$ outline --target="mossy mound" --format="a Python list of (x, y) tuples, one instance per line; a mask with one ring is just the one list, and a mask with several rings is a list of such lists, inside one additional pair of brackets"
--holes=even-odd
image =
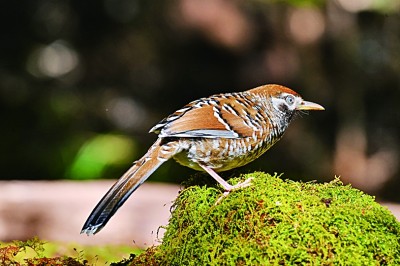
[[(323, 184), (283, 181), (278, 175), (273, 176), (262, 173), (254, 173), (243, 176), (242, 180), (249, 177), (254, 177), (251, 186), (231, 193), (217, 204), (214, 204), (222, 194), (219, 188), (207, 186), (191, 186), (182, 191), (177, 199), (161, 245), (149, 249), (135, 259), (132, 265), (306, 265), (400, 265), (400, 224), (388, 210), (375, 202), (374, 198), (358, 190), (342, 184), (339, 179)], [(240, 179), (232, 179), (231, 183), (236, 183)]]

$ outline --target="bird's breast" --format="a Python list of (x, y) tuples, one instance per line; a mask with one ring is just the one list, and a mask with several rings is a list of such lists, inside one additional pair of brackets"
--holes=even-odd
[(181, 139), (180, 144), (182, 151), (174, 156), (174, 158), (178, 163), (196, 170), (203, 171), (199, 164), (202, 164), (211, 168), (218, 172), (225, 171), (245, 165), (256, 159), (271, 147), (280, 137), (263, 136), (259, 136), (255, 133), (252, 137), (237, 138), (233, 139), (224, 138), (208, 139), (210, 138), (188, 139)]

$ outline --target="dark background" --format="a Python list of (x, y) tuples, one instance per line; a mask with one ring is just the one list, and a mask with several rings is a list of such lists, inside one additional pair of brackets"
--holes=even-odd
[[(396, 1), (359, 0), (315, 1), (268, 1), (184, 0), (166, 1), (124, 0), (84, 1), (39, 0), (35, 1), (10, 1), (1, 4), (0, 59), (1, 179), (80, 179), (117, 178), (137, 159), (143, 154), (156, 138), (155, 134), (147, 134), (148, 130), (161, 119), (192, 100), (220, 92), (242, 91), (265, 83), (278, 83), (292, 88), (308, 100), (319, 103), (327, 109), (323, 112), (311, 112), (294, 121), (281, 141), (254, 163), (224, 175), (229, 176), (256, 170), (285, 173), (283, 178), (326, 181), (340, 175), (342, 180), (383, 199), (400, 201), (399, 185), (400, 131), (400, 4)], [(180, 182), (195, 172), (168, 161), (149, 180)]]

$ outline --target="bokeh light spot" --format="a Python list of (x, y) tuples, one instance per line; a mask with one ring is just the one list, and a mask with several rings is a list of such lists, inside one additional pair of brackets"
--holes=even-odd
[(67, 174), (70, 179), (89, 179), (100, 178), (108, 166), (109, 167), (127, 163), (134, 158), (136, 147), (135, 143), (129, 138), (125, 136), (109, 134), (104, 135), (96, 135), (83, 144), (75, 158)]
[(107, 103), (107, 115), (110, 120), (117, 126), (122, 129), (126, 129), (141, 128), (145, 124), (148, 117), (147, 112), (141, 104), (134, 100), (129, 98), (121, 97), (113, 98)]
[(75, 69), (79, 65), (79, 61), (77, 53), (63, 41), (58, 40), (52, 43), (47, 46), (41, 47), (33, 53), (28, 61), (28, 71), (32, 74), (36, 76), (55, 78), (60, 77), (70, 72)]
[(289, 17), (289, 27), (290, 33), (294, 40), (301, 44), (310, 44), (315, 42), (320, 39), (325, 31), (325, 23), (324, 18), (320, 10), (313, 8), (300, 8), (292, 11)]

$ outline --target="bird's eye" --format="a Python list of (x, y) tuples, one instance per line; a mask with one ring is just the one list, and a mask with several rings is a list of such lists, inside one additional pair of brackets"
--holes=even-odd
[(285, 97), (285, 100), (288, 105), (293, 105), (295, 101), (295, 100), (294, 96), (290, 95), (289, 95)]

